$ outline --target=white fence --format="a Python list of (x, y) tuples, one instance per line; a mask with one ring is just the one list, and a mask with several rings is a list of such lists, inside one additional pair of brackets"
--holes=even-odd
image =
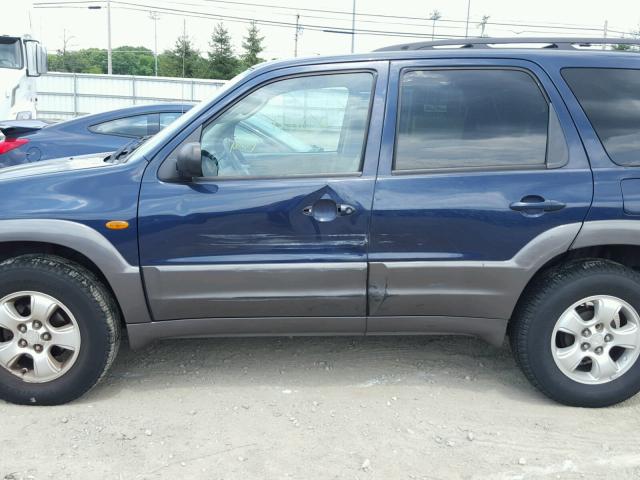
[(94, 113), (135, 105), (163, 102), (198, 102), (214, 94), (225, 82), (220, 80), (189, 79), (162, 77), (60, 73), (51, 73), (37, 78), (38, 105), (38, 118), (61, 119), (69, 119), (83, 114)]

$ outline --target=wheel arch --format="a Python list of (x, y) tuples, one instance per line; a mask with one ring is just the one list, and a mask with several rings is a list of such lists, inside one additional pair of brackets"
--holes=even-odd
[(105, 284), (112, 294), (119, 307), (125, 323), (143, 323), (151, 321), (139, 267), (129, 264), (109, 240), (89, 226), (75, 222), (64, 220), (40, 219), (26, 219), (22, 220), (0, 220), (0, 260), (26, 253), (50, 253), (77, 262), (97, 275)]
[[(614, 234), (609, 239), (613, 243), (600, 243), (583, 238), (578, 243), (579, 236), (570, 249), (554, 256), (541, 265), (529, 279), (518, 298), (513, 310), (514, 313), (530, 293), (537, 280), (551, 269), (570, 262), (585, 261), (596, 259), (601, 260), (607, 260), (618, 263), (634, 270), (640, 271), (640, 235), (636, 242), (618, 243), (623, 240), (616, 240)], [(512, 323), (510, 318), (507, 328), (508, 333)]]

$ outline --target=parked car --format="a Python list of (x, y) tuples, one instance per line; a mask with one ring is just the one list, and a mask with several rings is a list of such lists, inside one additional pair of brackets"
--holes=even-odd
[(0, 121), (0, 132), (4, 138), (0, 140), (0, 167), (4, 167), (49, 159), (114, 151), (136, 139), (155, 134), (192, 107), (191, 104), (166, 103), (149, 105), (134, 106), (101, 113), (83, 116), (75, 119), (58, 123), (50, 123), (36, 120), (14, 121)]
[[(78, 398), (102, 378), (116, 356), (123, 330), (134, 349), (159, 339), (235, 335), (374, 335), (452, 334), (473, 335), (499, 346), (507, 333), (515, 356), (526, 377), (547, 396), (568, 405), (599, 407), (617, 403), (640, 391), (640, 110), (640, 54), (575, 48), (606, 42), (640, 45), (638, 40), (551, 39), (500, 39), (501, 44), (541, 43), (550, 48), (488, 48), (496, 39), (470, 40), (462, 50), (447, 42), (408, 44), (365, 55), (299, 59), (264, 64), (233, 79), (213, 98), (195, 107), (152, 138), (144, 138), (115, 153), (9, 167), (0, 171), (0, 398), (20, 404), (59, 404)], [(263, 125), (262, 134), (247, 134), (250, 123)]]
[[(8, 121), (0, 122), (0, 167), (56, 158), (101, 153), (110, 153), (156, 133), (192, 107), (192, 105), (168, 104), (128, 108), (82, 117), (77, 119), (55, 124), (40, 120)], [(320, 147), (307, 143), (283, 130), (274, 122), (260, 115), (255, 115), (240, 122), (235, 132), (235, 141), (239, 148), (256, 153), (265, 150), (284, 152), (301, 152), (318, 150)]]

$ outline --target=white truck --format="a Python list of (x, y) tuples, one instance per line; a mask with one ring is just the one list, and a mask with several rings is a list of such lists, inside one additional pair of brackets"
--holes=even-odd
[(0, 120), (27, 120), (36, 118), (37, 97), (36, 92), (36, 77), (47, 72), (47, 54), (43, 46), (29, 35), (14, 36), (10, 35), (0, 35)]

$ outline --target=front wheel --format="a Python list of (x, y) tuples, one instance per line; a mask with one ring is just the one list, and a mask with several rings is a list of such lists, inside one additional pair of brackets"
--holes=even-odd
[(555, 400), (568, 405), (588, 407), (603, 407), (620, 402), (636, 394), (640, 389), (640, 274), (619, 264), (603, 260), (583, 260), (558, 267), (546, 272), (529, 287), (515, 313), (510, 328), (510, 342), (517, 361), (528, 379), (545, 394)]
[(24, 255), (0, 262), (0, 398), (13, 403), (51, 405), (66, 403), (79, 397), (95, 385), (105, 373), (115, 358), (120, 340), (120, 322), (118, 310), (109, 292), (96, 276), (82, 266), (62, 258), (48, 255)]

